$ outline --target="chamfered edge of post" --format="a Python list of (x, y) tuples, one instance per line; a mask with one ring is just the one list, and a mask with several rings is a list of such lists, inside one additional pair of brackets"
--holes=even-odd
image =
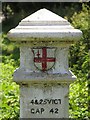
[(50, 41), (59, 42), (57, 43), (62, 42), (74, 42), (80, 40), (82, 36), (82, 31), (78, 30), (77, 32), (72, 32), (74, 33), (68, 32), (64, 33), (66, 32), (60, 32), (62, 33), (58, 32), (44, 33), (43, 32), (39, 33), (41, 32), (31, 33), (25, 33), (27, 34), (23, 33), (10, 33), (10, 31), (7, 35), (7, 36), (11, 41), (15, 41), (20, 42), (27, 41), (32, 43), (33, 42), (52, 42)]
[(13, 81), (15, 81), (15, 82), (20, 84), (21, 83), (35, 83), (33, 82), (40, 83), (40, 82), (43, 83), (47, 82), (52, 83), (56, 83), (54, 82), (61, 83), (71, 83), (75, 81), (76, 80), (76, 76), (69, 70), (69, 74), (53, 73), (55, 74), (50, 73), (46, 73), (42, 72), (41, 73), (33, 72), (25, 72), (21, 71), (18, 69), (14, 72), (13, 77)]

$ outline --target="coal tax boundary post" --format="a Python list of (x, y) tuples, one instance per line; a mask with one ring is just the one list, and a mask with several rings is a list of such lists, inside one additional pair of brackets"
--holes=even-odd
[(14, 73), (14, 78), (13, 78), (16, 83), (20, 85), (20, 118), (67, 118), (69, 117), (68, 106), (69, 102), (68, 99), (69, 87), (70, 83), (74, 82), (76, 78), (76, 76), (69, 70), (68, 61), (68, 53), (70, 45), (74, 43), (75, 41), (79, 40), (82, 34), (81, 30), (75, 29), (73, 28), (68, 21), (52, 12), (46, 9), (41, 9), (27, 17), (21, 21), (17, 27), (9, 31), (8, 36), (8, 38), (12, 41), (16, 41), (16, 43), (20, 45), (20, 66)]

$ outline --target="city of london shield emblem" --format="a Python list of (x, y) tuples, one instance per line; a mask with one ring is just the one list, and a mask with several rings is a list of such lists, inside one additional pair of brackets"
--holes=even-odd
[(56, 48), (43, 47), (41, 48), (33, 48), (32, 51), (34, 55), (34, 63), (35, 65), (39, 70), (46, 71), (50, 69), (54, 66), (56, 60), (55, 57), (55, 52)]

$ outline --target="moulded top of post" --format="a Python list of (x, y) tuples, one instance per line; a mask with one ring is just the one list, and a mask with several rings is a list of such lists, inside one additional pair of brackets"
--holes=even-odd
[(37, 42), (41, 42), (39, 41), (44, 42), (42, 41), (46, 42), (51, 41), (49, 42), (53, 41), (54, 43), (57, 42), (72, 42), (77, 40), (81, 38), (82, 32), (80, 30), (76, 29), (73, 28), (68, 21), (54, 13), (44, 8), (45, 9), (41, 9), (34, 13), (22, 20), (21, 21), (17, 27), (13, 29), (10, 30), (8, 34), (8, 37), (13, 41), (22, 41)]

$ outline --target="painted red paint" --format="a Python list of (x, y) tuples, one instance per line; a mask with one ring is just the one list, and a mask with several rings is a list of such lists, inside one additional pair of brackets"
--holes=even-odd
[(47, 57), (47, 48), (46, 47), (42, 48), (42, 57), (39, 57), (40, 53), (39, 55), (39, 50), (37, 55), (37, 56), (39, 56), (34, 58), (34, 62), (38, 63), (42, 63), (42, 71), (46, 71), (47, 69), (47, 62), (55, 62), (56, 59), (52, 57), (53, 58)]

